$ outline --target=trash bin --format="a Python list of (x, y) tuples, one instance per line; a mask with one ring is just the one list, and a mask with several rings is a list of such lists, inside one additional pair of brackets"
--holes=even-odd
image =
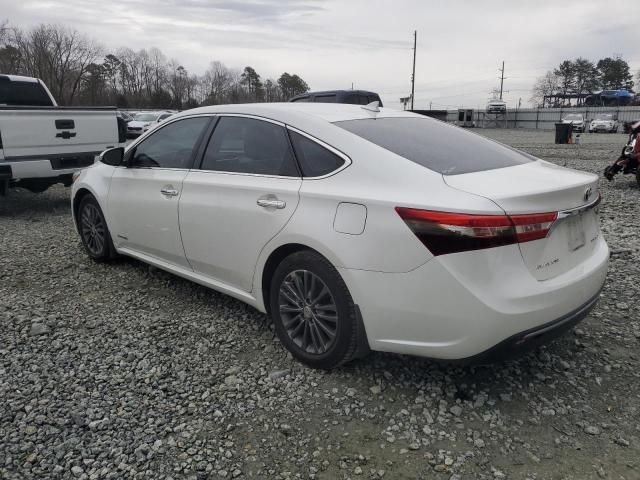
[(555, 123), (555, 144), (566, 144), (570, 143), (570, 141), (572, 134), (572, 124), (568, 123)]

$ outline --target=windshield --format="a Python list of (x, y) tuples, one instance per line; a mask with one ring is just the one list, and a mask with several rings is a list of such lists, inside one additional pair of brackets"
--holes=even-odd
[(576, 114), (569, 114), (564, 117), (565, 120), (582, 120), (582, 115)]
[(461, 174), (514, 166), (531, 162), (532, 158), (499, 143), (457, 127), (430, 118), (410, 117), (384, 118), (353, 120), (335, 122), (336, 125), (381, 147), (436, 172), (447, 175)]
[(140, 113), (135, 115), (134, 119), (137, 121), (155, 121), (159, 115), (155, 113)]
[(594, 118), (597, 120), (613, 120), (613, 115), (611, 114), (599, 114)]

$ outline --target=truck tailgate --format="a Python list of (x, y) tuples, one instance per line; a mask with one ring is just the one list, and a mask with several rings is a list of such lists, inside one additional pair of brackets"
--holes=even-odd
[(118, 129), (115, 109), (37, 108), (19, 108), (6, 107), (0, 109), (0, 131), (5, 161), (10, 162), (63, 158), (68, 154), (76, 154), (83, 153), (86, 158), (95, 155), (104, 150), (118, 145)]

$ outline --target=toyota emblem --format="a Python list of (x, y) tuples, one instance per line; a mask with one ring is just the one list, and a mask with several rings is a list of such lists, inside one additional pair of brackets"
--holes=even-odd
[(592, 188), (590, 187), (585, 190), (583, 198), (585, 202), (588, 201), (592, 194)]

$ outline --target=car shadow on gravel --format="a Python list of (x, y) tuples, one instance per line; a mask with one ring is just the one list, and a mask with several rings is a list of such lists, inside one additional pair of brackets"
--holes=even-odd
[(0, 217), (27, 216), (31, 218), (39, 216), (57, 216), (70, 215), (70, 202), (69, 198), (49, 194), (49, 192), (35, 193), (20, 189), (13, 189), (4, 197), (0, 197)]
[[(462, 385), (456, 392), (456, 397), (465, 400), (464, 386), (473, 384), (475, 391), (497, 392), (501, 389), (500, 379), (510, 378), (517, 374), (520, 383), (524, 385), (531, 384), (547, 379), (547, 375), (562, 374), (556, 364), (566, 356), (568, 358), (574, 354), (570, 339), (572, 332), (570, 332), (548, 344), (523, 355), (491, 363), (477, 364), (455, 363), (408, 355), (372, 351), (364, 358), (355, 360), (341, 367), (326, 373), (337, 377), (356, 377), (366, 383), (404, 388), (415, 393), (427, 384), (442, 378), (447, 377), (453, 384)], [(200, 285), (130, 257), (119, 257), (110, 264), (115, 268), (132, 268), (136, 275), (161, 284), (177, 297), (187, 294), (194, 307), (213, 310), (223, 301), (230, 310), (236, 312), (239, 320), (253, 325), (253, 335), (264, 338), (272, 338), (284, 357), (290, 356), (275, 336), (271, 322), (268, 316), (240, 301), (224, 294)], [(245, 357), (247, 361), (251, 361), (251, 351), (238, 352), (238, 357)], [(296, 366), (302, 369), (308, 368), (296, 362)], [(211, 362), (216, 362), (216, 358), (211, 358)]]

